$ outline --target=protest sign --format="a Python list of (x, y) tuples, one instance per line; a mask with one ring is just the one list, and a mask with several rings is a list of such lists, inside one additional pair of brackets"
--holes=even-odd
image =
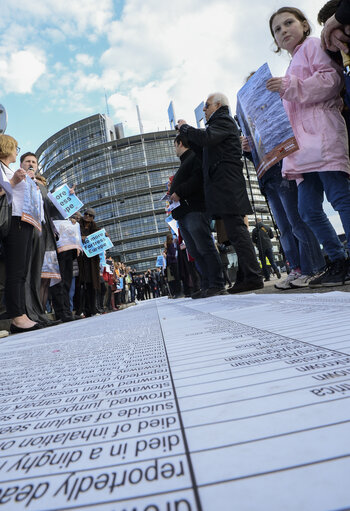
[(268, 64), (264, 63), (240, 90), (237, 95), (237, 116), (243, 133), (248, 139), (252, 154), (253, 161), (259, 178), (272, 166), (291, 153), (299, 149), (293, 131), (279, 95), (266, 89), (266, 83), (268, 79), (272, 77)]
[(71, 216), (76, 212), (82, 208), (83, 204), (78, 198), (75, 194), (71, 194), (68, 185), (64, 184), (58, 188), (53, 192), (49, 192), (48, 195), (50, 199), (55, 206), (65, 219), (69, 218)]
[(164, 256), (162, 255), (161, 255), (157, 257), (156, 263), (156, 267), (165, 268), (166, 266), (166, 260)]
[(178, 224), (176, 220), (170, 215), (169, 215), (165, 220), (168, 224), (172, 231), (177, 237), (178, 235), (179, 231), (178, 227)]
[(88, 236), (87, 236), (83, 245), (83, 250), (87, 257), (93, 257), (110, 248), (113, 247), (113, 243), (111, 242), (110, 238), (106, 236), (106, 232), (104, 228)]
[(99, 255), (100, 259), (100, 266), (101, 268), (105, 268), (107, 265), (106, 261), (106, 257), (105, 252), (101, 252)]
[(41, 222), (43, 218), (43, 206), (42, 197), (40, 191), (37, 186), (34, 180), (26, 176), (25, 183), (25, 190), (23, 204), (23, 208), (21, 220), (28, 223), (32, 225), (41, 232), (42, 228), (41, 226)]
[(78, 251), (82, 250), (82, 244), (80, 228), (80, 224), (78, 223), (73, 224), (70, 220), (54, 220), (54, 224), (59, 234), (59, 238), (57, 242), (57, 252), (62, 252), (74, 249), (77, 249)]
[(61, 276), (59, 266), (56, 250), (48, 251), (45, 252), (43, 264), (41, 272), (41, 279), (51, 279), (50, 286), (51, 286), (57, 283), (61, 280)]

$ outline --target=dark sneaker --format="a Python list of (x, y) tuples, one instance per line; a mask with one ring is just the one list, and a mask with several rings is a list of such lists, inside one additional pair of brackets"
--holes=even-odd
[(234, 294), (244, 292), (251, 291), (264, 288), (264, 284), (262, 280), (258, 280), (254, 281), (244, 281), (237, 284), (236, 284), (230, 288), (226, 289), (229, 294)]
[(206, 297), (210, 297), (222, 295), (227, 295), (228, 293), (224, 287), (223, 288), (219, 288), (213, 287), (207, 290)]
[(325, 271), (310, 280), (309, 285), (310, 288), (328, 287), (332, 287), (344, 285), (346, 278), (347, 273), (348, 263), (345, 259), (338, 259), (338, 260), (331, 262)]
[(279, 270), (276, 270), (276, 275), (279, 280), (281, 278), (281, 274)]
[(346, 284), (350, 284), (350, 259), (348, 258), (345, 263), (346, 265), (346, 271), (344, 279), (344, 283)]
[(197, 291), (193, 293), (192, 292), (191, 298), (194, 299), (206, 298), (207, 294), (207, 290), (205, 289), (201, 289)]

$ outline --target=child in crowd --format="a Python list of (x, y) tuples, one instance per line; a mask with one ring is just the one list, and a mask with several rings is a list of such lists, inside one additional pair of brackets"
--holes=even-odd
[(298, 208), (301, 216), (311, 229), (329, 257), (330, 263), (325, 271), (311, 280), (310, 287), (335, 286), (350, 282), (349, 264), (342, 245), (322, 206), (325, 191), (327, 199), (340, 216), (348, 243), (350, 242), (350, 194), (349, 181), (350, 167), (348, 155), (347, 131), (341, 111), (343, 105), (340, 96), (343, 82), (341, 69), (321, 48), (320, 40), (309, 36), (311, 29), (306, 17), (298, 8), (284, 7), (276, 11), (270, 18), (270, 29), (279, 53), (283, 48), (293, 56), (285, 77), (272, 78), (266, 82), (267, 89), (280, 94), (300, 149), (283, 160), (283, 175), (289, 179), (298, 180)]
[[(259, 180), (259, 185), (262, 193), (267, 199), (280, 232), (280, 241), (287, 261), (291, 270), (287, 277), (275, 284), (276, 289), (284, 290), (307, 287), (312, 277), (325, 267), (325, 261), (319, 244), (312, 231), (301, 218), (298, 209), (298, 194), (296, 182), (282, 177), (281, 170), (283, 162), (278, 162), (264, 173)], [(251, 151), (247, 137), (241, 137), (242, 148), (245, 156), (252, 160)], [(247, 79), (247, 81), (253, 76), (255, 72), (251, 72)]]

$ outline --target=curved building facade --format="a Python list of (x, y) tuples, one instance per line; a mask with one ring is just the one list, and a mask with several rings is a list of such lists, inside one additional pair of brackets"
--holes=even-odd
[[(96, 212), (95, 220), (100, 227), (104, 227), (110, 236), (114, 246), (109, 252), (112, 256), (141, 271), (155, 266), (157, 256), (161, 254), (168, 229), (165, 219), (165, 202), (160, 199), (164, 195), (169, 177), (175, 173), (179, 165), (179, 160), (174, 153), (174, 140), (177, 131), (163, 131), (119, 138), (122, 130), (119, 125), (115, 126), (109, 117), (97, 114), (72, 124), (53, 135), (40, 146), (36, 152), (38, 159), (40, 171), (48, 181), (50, 190), (66, 182), (69, 186), (76, 185), (76, 193), (86, 207), (93, 207)], [(250, 173), (252, 187), (248, 192), (249, 198), (253, 192), (254, 206), (266, 209), (266, 214), (257, 213), (270, 225), (271, 220), (267, 212), (266, 203), (260, 192), (254, 167)], [(250, 218), (251, 230), (254, 225), (254, 217)]]
[(48, 179), (50, 189), (66, 183), (70, 186), (76, 183), (76, 194), (86, 206), (93, 207), (96, 212), (96, 222), (100, 227), (104, 227), (110, 236), (114, 246), (108, 253), (140, 271), (154, 266), (157, 256), (161, 254), (168, 229), (165, 219), (165, 202), (160, 199), (165, 194), (167, 179), (175, 172), (179, 165), (179, 161), (175, 154), (173, 141), (176, 135), (176, 131), (165, 131), (150, 133), (117, 139), (115, 127), (110, 119), (103, 115), (97, 114), (71, 125), (58, 132), (43, 143), (36, 152), (41, 173)]

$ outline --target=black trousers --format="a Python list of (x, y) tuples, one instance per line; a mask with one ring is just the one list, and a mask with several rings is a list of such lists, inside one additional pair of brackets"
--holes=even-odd
[(256, 281), (262, 279), (260, 269), (253, 244), (248, 230), (243, 220), (244, 216), (234, 215), (221, 215), (224, 223), (228, 238), (231, 242), (237, 254), (241, 281)]
[(11, 225), (9, 233), (3, 242), (4, 250), (6, 272), (5, 293), (5, 301), (8, 318), (14, 318), (20, 316), (26, 313), (25, 300), (25, 284), (32, 248), (33, 225), (21, 221), (20, 217), (13, 216), (11, 220)]
[(55, 311), (55, 315), (57, 319), (65, 319), (71, 316), (69, 293), (73, 276), (73, 257), (76, 250), (71, 250), (59, 253), (58, 254), (58, 259), (61, 276), (61, 280), (57, 285), (52, 286), (51, 290), (53, 306)]

